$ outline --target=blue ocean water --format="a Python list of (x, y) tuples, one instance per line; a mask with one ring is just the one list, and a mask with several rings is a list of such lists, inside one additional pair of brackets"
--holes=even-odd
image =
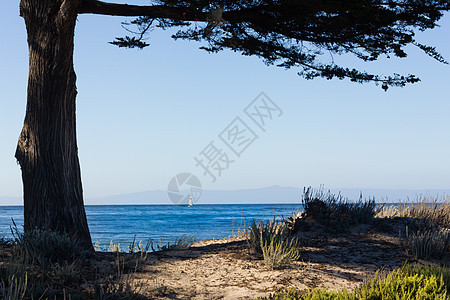
[[(89, 226), (93, 243), (98, 242), (103, 245), (109, 245), (111, 240), (115, 244), (120, 243), (124, 250), (136, 236), (136, 241), (146, 241), (151, 238), (157, 245), (171, 243), (184, 235), (188, 237), (195, 236), (195, 241), (217, 238), (230, 237), (239, 229), (244, 230), (244, 219), (248, 226), (252, 219), (261, 220), (271, 220), (275, 217), (279, 219), (290, 217), (293, 211), (302, 211), (302, 204), (240, 204), (218, 205), (196, 205), (192, 207), (172, 205), (127, 205), (89, 206), (85, 207)], [(12, 218), (20, 230), (23, 225), (23, 206), (0, 206), (0, 237), (11, 237)]]

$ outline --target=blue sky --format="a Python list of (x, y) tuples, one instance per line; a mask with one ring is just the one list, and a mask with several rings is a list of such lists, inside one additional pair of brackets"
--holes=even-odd
[[(320, 79), (307, 81), (296, 75), (297, 71), (265, 66), (258, 58), (246, 57), (230, 52), (210, 54), (198, 49), (198, 43), (171, 40), (169, 31), (154, 30), (149, 39), (150, 47), (143, 50), (120, 49), (107, 43), (125, 33), (119, 24), (126, 18), (84, 15), (78, 17), (75, 45), (75, 67), (78, 91), (77, 110), (79, 151), (85, 197), (95, 197), (167, 188), (170, 179), (181, 171), (196, 174), (206, 189), (240, 189), (275, 185), (299, 187), (324, 185), (331, 188), (436, 189), (450, 189), (450, 99), (449, 92), (450, 66), (438, 63), (418, 50), (411, 48), (407, 59), (388, 59), (365, 65), (350, 58), (334, 58), (339, 61), (381, 74), (414, 73), (422, 79), (420, 83), (402, 88), (391, 88), (387, 93), (372, 84), (361, 85), (338, 80), (328, 81)], [(2, 1), (0, 5), (0, 24), (2, 40), (0, 47), (0, 196), (20, 196), (22, 192), (20, 170), (14, 158), (14, 152), (25, 114), (28, 58), (24, 21), (18, 16), (18, 1)], [(212, 141), (230, 153), (217, 136), (238, 116), (253, 126), (242, 110), (261, 92), (267, 94), (283, 111), (281, 117), (272, 119), (265, 132), (255, 130), (259, 137), (213, 183), (195, 164), (194, 158)], [(450, 61), (450, 14), (440, 21), (441, 28), (418, 34), (418, 41), (435, 46)]]

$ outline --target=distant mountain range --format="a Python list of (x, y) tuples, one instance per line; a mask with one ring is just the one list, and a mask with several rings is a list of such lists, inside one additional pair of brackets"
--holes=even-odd
[[(233, 190), (203, 190), (200, 198), (194, 198), (195, 204), (237, 204), (292, 203), (300, 203), (304, 188), (273, 186), (261, 188)], [(419, 196), (437, 197), (441, 200), (450, 194), (450, 189), (446, 190), (441, 189), (419, 190), (400, 190), (378, 189), (330, 189), (331, 192), (336, 194), (340, 192), (342, 196), (346, 197), (351, 200), (358, 200), (361, 193), (364, 199), (375, 197), (376, 202), (396, 202), (416, 199)], [(135, 204), (139, 205), (168, 204), (173, 204), (169, 198), (167, 190), (156, 190), (134, 193), (124, 194), (98, 198), (88, 198), (84, 201), (86, 205), (128, 205)], [(0, 205), (22, 205), (23, 202), (21, 197), (0, 197)], [(189, 191), (180, 191), (180, 194), (187, 194)]]

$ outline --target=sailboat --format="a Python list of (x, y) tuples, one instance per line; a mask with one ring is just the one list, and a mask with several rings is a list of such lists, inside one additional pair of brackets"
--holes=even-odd
[(192, 197), (191, 195), (189, 199), (188, 207), (192, 207), (193, 206), (193, 202)]

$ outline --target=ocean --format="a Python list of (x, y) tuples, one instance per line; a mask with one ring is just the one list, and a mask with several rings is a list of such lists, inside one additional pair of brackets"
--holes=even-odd
[[(133, 240), (146, 242), (151, 238), (154, 245), (164, 245), (175, 242), (175, 240), (184, 236), (188, 238), (194, 236), (196, 241), (211, 239), (219, 239), (225, 237), (230, 237), (237, 233), (238, 229), (244, 230), (244, 221), (248, 226), (252, 219), (259, 220), (271, 220), (275, 218), (279, 220), (291, 216), (293, 211), (302, 211), (302, 204), (238, 204), (216, 205), (199, 204), (191, 207), (172, 205), (104, 205), (100, 206), (90, 205), (85, 206), (88, 223), (93, 243), (100, 243), (102, 249), (111, 243), (118, 244), (124, 250)], [(19, 229), (23, 229), (23, 206), (0, 206), (0, 237), (12, 238), (10, 227), (13, 219)]]

